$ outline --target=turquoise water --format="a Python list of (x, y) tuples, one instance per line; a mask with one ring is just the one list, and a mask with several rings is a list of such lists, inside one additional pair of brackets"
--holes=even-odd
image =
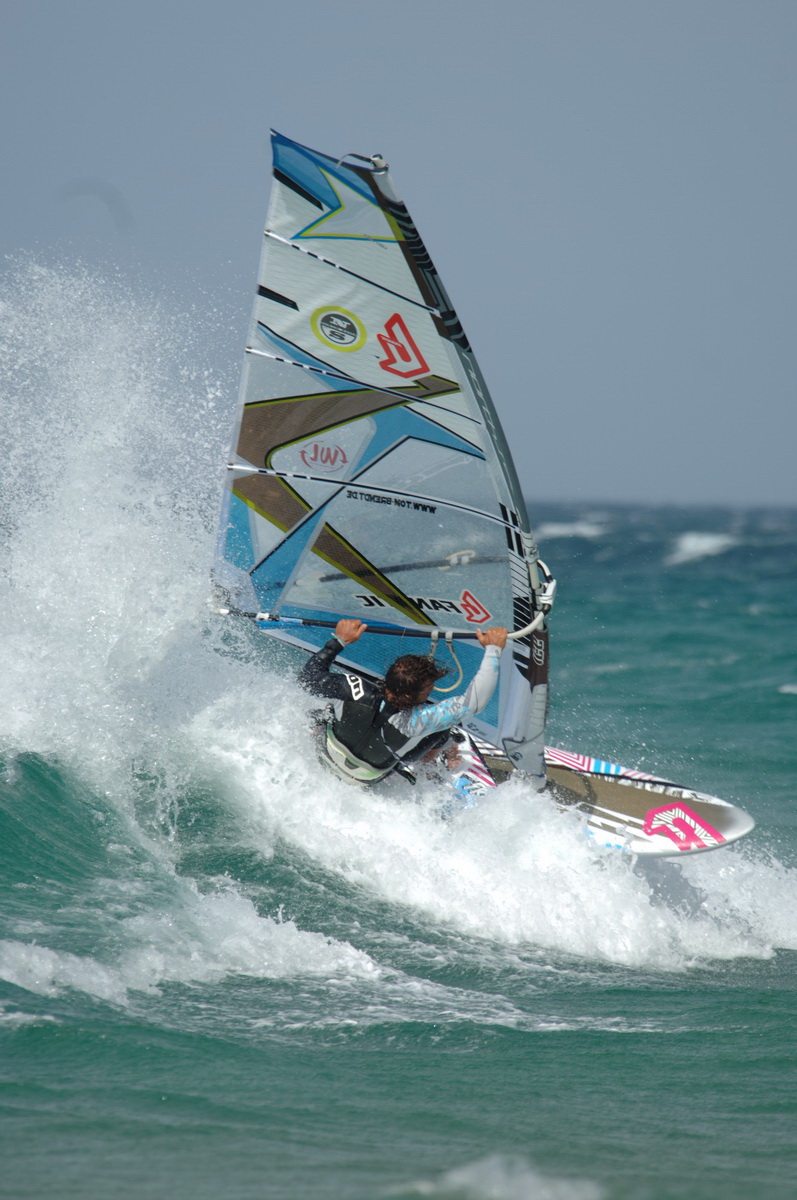
[(637, 863), (591, 844), (578, 821), (511, 782), (486, 806), (442, 823), (434, 788), (362, 794), (323, 774), (306, 752), (306, 699), (295, 686), (293, 654), (211, 616), (205, 602), (234, 380), (219, 380), (204, 363), (197, 325), (121, 282), (26, 265), (13, 273), (3, 292), (3, 517), (0, 829), (0, 1195), (12, 1198), (321, 1198), (439, 1197), (448, 1200), (661, 1200), (677, 1197), (786, 1200), (797, 1193), (797, 840), (793, 820), (797, 699), (797, 511), (651, 509), (530, 503), (544, 557), (561, 583), (554, 621), (551, 743), (657, 771), (735, 802), (756, 816), (757, 830), (737, 846), (676, 862)]

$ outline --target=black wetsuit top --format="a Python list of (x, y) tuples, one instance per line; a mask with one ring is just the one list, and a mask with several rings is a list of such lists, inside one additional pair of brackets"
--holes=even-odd
[(402, 761), (415, 761), (430, 750), (445, 744), (450, 735), (448, 729), (420, 738), (407, 734), (390, 722), (390, 718), (401, 711), (387, 701), (380, 686), (354, 673), (331, 673), (330, 667), (343, 646), (335, 636), (307, 660), (299, 674), (299, 682), (311, 693), (336, 702), (327, 727), (339, 744), (357, 760), (374, 768), (382, 776), (400, 767)]

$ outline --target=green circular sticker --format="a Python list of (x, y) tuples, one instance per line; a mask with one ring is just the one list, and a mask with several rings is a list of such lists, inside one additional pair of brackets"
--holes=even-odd
[(360, 349), (366, 341), (367, 333), (364, 325), (356, 315), (346, 309), (335, 307), (324, 307), (316, 310), (311, 317), (311, 326), (316, 337), (326, 345), (341, 351), (348, 352)]

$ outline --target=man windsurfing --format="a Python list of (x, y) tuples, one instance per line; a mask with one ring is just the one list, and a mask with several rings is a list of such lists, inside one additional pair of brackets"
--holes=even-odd
[(437, 702), (429, 700), (435, 682), (446, 673), (431, 658), (413, 655), (398, 658), (387, 671), (383, 687), (353, 673), (332, 673), (329, 669), (342, 648), (358, 640), (368, 627), (358, 619), (341, 619), (337, 624), (334, 637), (308, 659), (299, 674), (299, 682), (313, 694), (334, 701), (327, 712), (320, 740), (322, 757), (335, 773), (350, 781), (371, 785), (395, 771), (406, 775), (405, 763), (414, 762), (448, 742), (451, 728), (487, 707), (498, 680), (501, 654), (509, 632), (502, 626), (476, 632), (485, 653), (478, 671), (464, 694)]

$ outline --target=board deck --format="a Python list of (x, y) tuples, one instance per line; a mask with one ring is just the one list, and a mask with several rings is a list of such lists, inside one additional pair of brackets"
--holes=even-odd
[(566, 767), (550, 765), (548, 769), (549, 785), (558, 804), (565, 808), (574, 807), (587, 815), (590, 831), (601, 844), (616, 846), (637, 855), (672, 856), (715, 849), (735, 841), (751, 831), (755, 823), (746, 812), (716, 797), (660, 781), (643, 780), (577, 771)]
[[(719, 798), (607, 762), (546, 747), (547, 788), (561, 809), (575, 809), (586, 816), (588, 832), (598, 843), (642, 856), (673, 857), (716, 849), (729, 844), (748, 834), (754, 827), (755, 821), (743, 810)], [(512, 764), (501, 751), (469, 735), (474, 761), (463, 763), (471, 784), (468, 790), (472, 804), (478, 795), (482, 801), (490, 789), (511, 777)], [(487, 782), (479, 764), (487, 768), (491, 782)], [(601, 769), (589, 769), (587, 764), (599, 764)], [(561, 760), (568, 760), (581, 765), (568, 765)]]

